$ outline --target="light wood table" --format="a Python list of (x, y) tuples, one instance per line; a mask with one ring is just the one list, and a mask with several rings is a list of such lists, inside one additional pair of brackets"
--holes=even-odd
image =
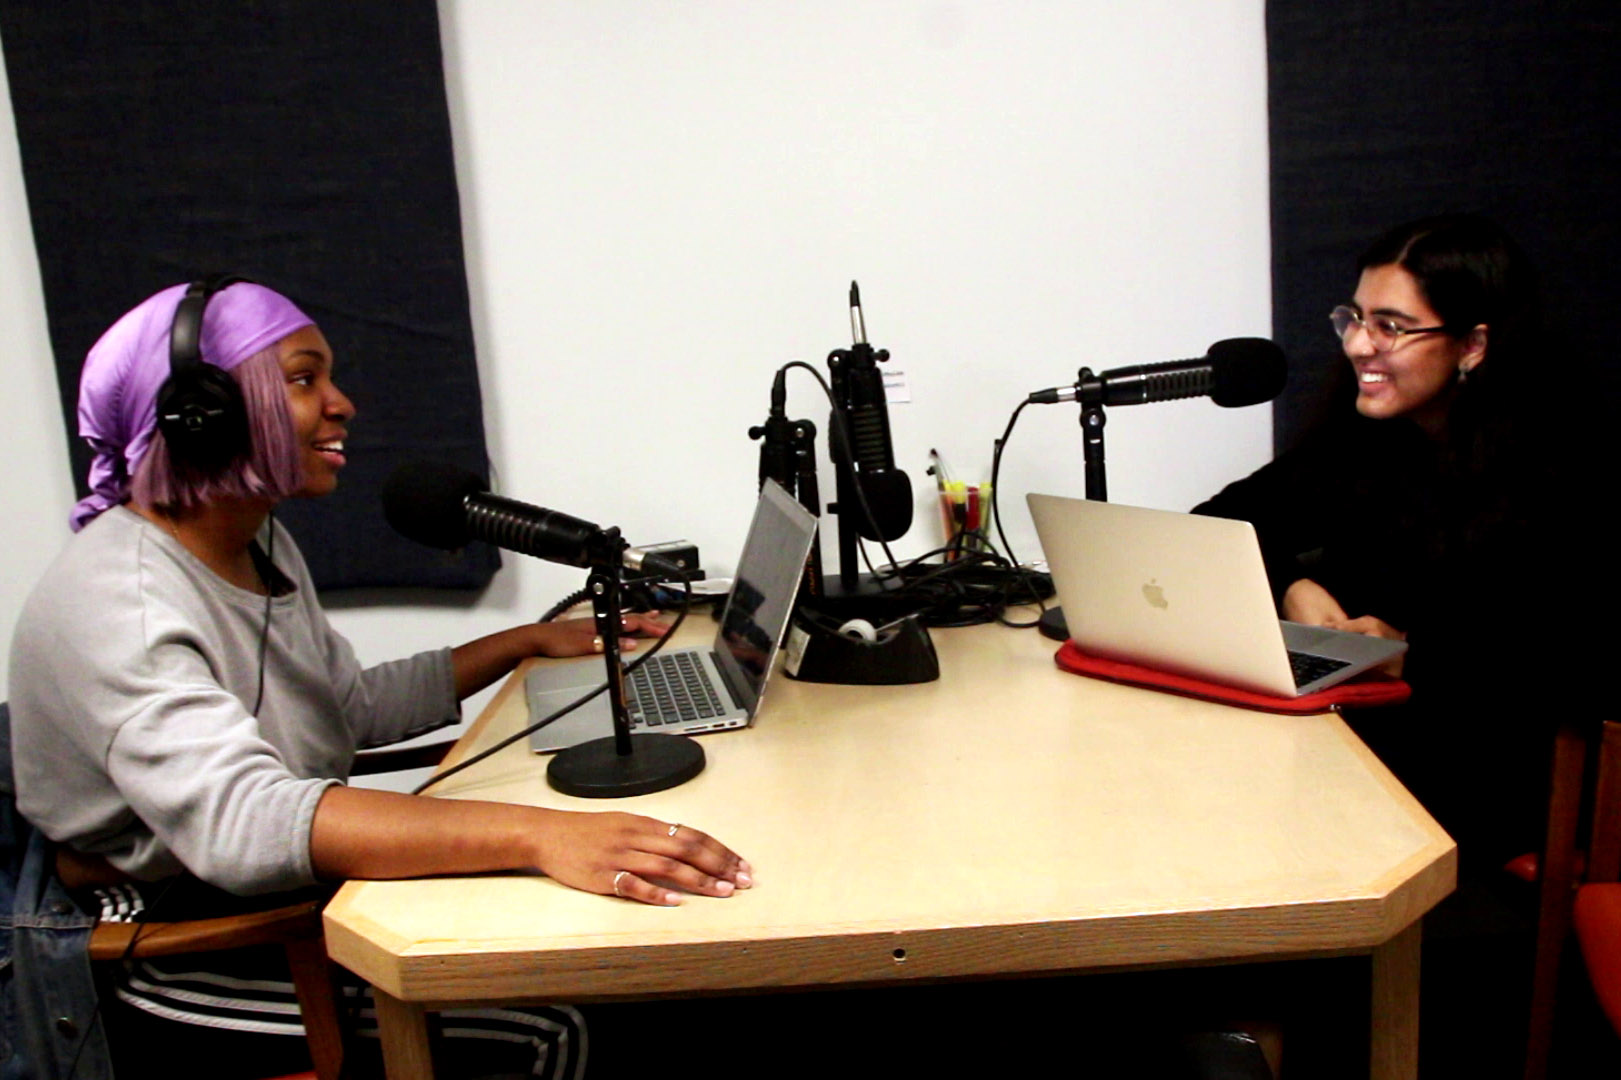
[[(559, 796), (545, 784), (544, 764), (519, 743), (443, 785), (440, 796), (639, 812), (707, 830), (752, 861), (758, 886), (727, 899), (692, 897), (677, 908), (657, 908), (571, 890), (543, 877), (498, 876), (345, 884), (324, 915), (330, 956), (375, 985), (390, 1078), (429, 1077), (424, 1011), (470, 1003), (576, 1001), (776, 987), (1081, 971), (1355, 953), (1372, 955), (1374, 1077), (1416, 1076), (1419, 919), (1455, 886), (1455, 845), (1335, 715), (1284, 718), (1066, 675), (1053, 665), (1054, 645), (1032, 632), (986, 627), (934, 632), (943, 675), (937, 683), (903, 687), (840, 687), (775, 680), (756, 728), (704, 737), (708, 769), (685, 787), (608, 804)], [(526, 721), (520, 671), (496, 697), (450, 759), (491, 744)], [(682, 636), (699, 643), (713, 627), (697, 618)]]

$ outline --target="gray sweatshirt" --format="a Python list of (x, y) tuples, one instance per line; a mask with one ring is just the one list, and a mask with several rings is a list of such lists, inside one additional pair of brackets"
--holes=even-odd
[(18, 808), (51, 839), (99, 855), (138, 879), (151, 880), (186, 871), (225, 890), (244, 894), (279, 891), (314, 883), (308, 842), (315, 808), (325, 788), (346, 779), (357, 748), (393, 742), (454, 721), (457, 710), (448, 648), (361, 671), (349, 643), (329, 626), (291, 535), (275, 524), (274, 563), (295, 587), (272, 600), (261, 707), (250, 715), (258, 689), (265, 599), (223, 581), (162, 529), (122, 506), (103, 513), (72, 538), (28, 598), (13, 638), (10, 686)]

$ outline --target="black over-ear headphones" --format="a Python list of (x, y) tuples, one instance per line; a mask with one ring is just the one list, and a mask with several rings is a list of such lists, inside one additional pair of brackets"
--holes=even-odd
[(171, 327), (170, 374), (160, 388), (156, 400), (158, 424), (174, 463), (208, 475), (218, 473), (251, 450), (246, 410), (239, 385), (226, 371), (202, 360), (201, 337), (204, 310), (211, 296), (230, 285), (249, 280), (233, 274), (219, 274), (192, 282), (178, 306)]

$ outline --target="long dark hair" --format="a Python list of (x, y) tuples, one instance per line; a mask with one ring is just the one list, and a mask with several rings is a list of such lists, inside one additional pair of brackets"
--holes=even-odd
[(1494, 222), (1481, 216), (1460, 214), (1429, 217), (1392, 228), (1376, 240), (1358, 260), (1358, 270), (1397, 264), (1411, 275), (1452, 336), (1461, 339), (1481, 324), (1488, 328), (1486, 355), (1460, 387), (1449, 410), (1442, 463), (1469, 507), (1469, 532), (1485, 532), (1512, 515), (1514, 501), (1546, 487), (1548, 463), (1560, 456), (1553, 449), (1559, 439), (1562, 423), (1568, 412), (1527, 407), (1523, 390), (1532, 374), (1532, 359), (1549, 347), (1542, 328), (1536, 274), (1523, 250)]
[(1541, 328), (1535, 271), (1522, 250), (1497, 223), (1478, 215), (1452, 214), (1424, 218), (1398, 226), (1381, 235), (1358, 259), (1357, 270), (1396, 264), (1410, 273), (1451, 334), (1461, 339), (1482, 323), (1488, 327), (1486, 356), (1478, 371), (1469, 374), (1470, 397), (1480, 397), (1475, 388), (1505, 387), (1524, 374), (1525, 354)]

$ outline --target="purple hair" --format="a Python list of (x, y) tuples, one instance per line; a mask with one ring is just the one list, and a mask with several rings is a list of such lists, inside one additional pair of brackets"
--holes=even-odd
[(303, 470), (287, 402), (287, 390), (277, 350), (274, 346), (252, 354), (229, 372), (242, 390), (251, 447), (250, 452), (216, 473), (205, 473), (172, 459), (161, 429), (155, 431), (131, 481), (131, 496), (139, 503), (172, 510), (186, 510), (221, 499), (242, 498), (268, 498), (276, 501), (297, 494), (303, 487)]

